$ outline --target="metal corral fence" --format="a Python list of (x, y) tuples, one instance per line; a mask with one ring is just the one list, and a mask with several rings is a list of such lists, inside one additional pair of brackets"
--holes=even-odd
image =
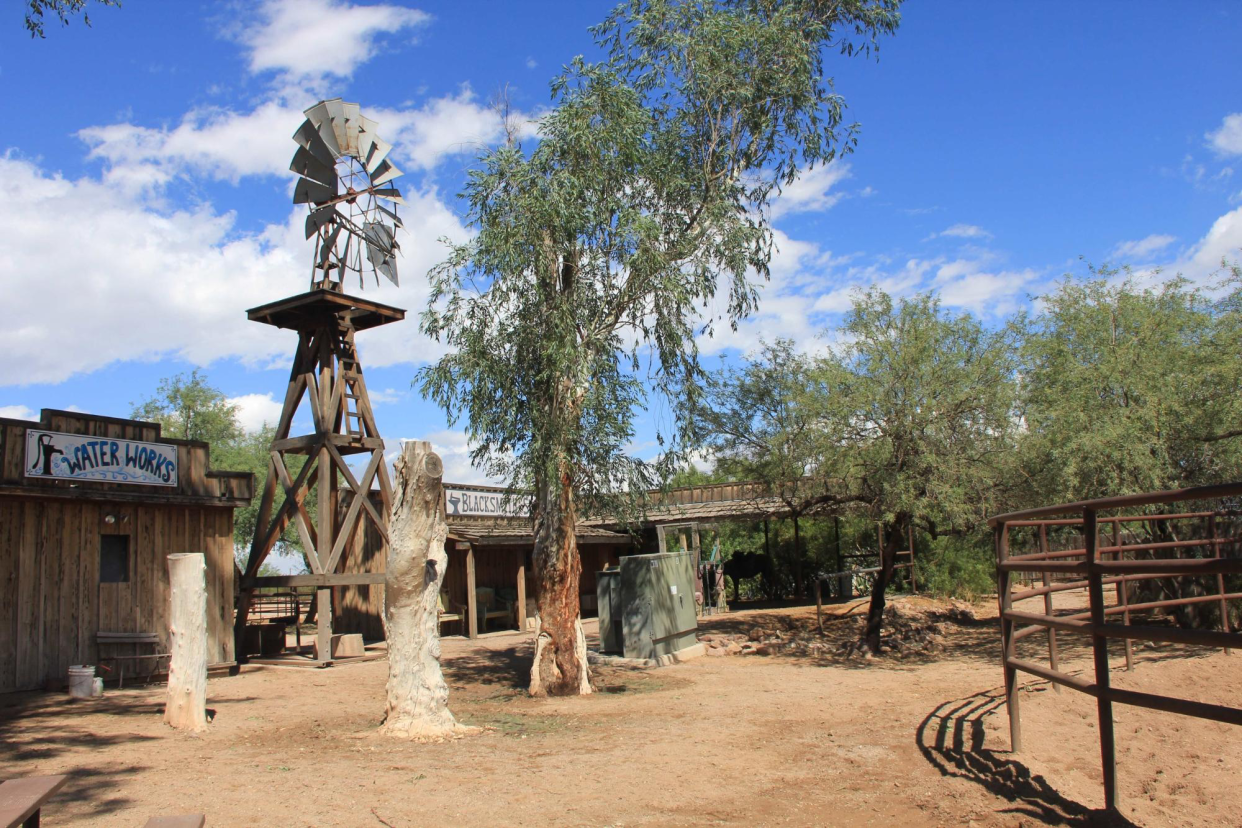
[[(1242, 592), (1226, 592), (1225, 575), (1242, 574), (1236, 511), (1209, 507), (1236, 503), (1242, 492), (1242, 483), (1107, 498), (1039, 508), (991, 517), (996, 549), (1005, 687), (1013, 751), (1021, 751), (1022, 738), (1017, 673), (1024, 672), (1096, 697), (1106, 808), (1117, 808), (1113, 703), (1119, 703), (1242, 725), (1242, 709), (1110, 687), (1107, 644), (1111, 638), (1125, 641), (1126, 669), (1132, 668), (1132, 647), (1135, 640), (1230, 649), (1242, 646), (1242, 635), (1230, 631), (1228, 602), (1242, 598)], [(1060, 671), (1058, 661), (1057, 633), (1090, 636), (1094, 660), (1094, 682)], [(1135, 615), (1147, 617), (1158, 611), (1192, 612), (1203, 605), (1218, 607), (1220, 631), (1133, 623)], [(1016, 642), (1041, 632), (1047, 633), (1048, 666), (1016, 657)], [(1089, 610), (1054, 613), (1053, 596), (1085, 590)], [(1151, 508), (1189, 502), (1202, 510), (1157, 514)], [(1041, 598), (1042, 613), (1015, 609), (1016, 603)], [(1027, 574), (1040, 581), (1014, 592), (1012, 582)], [(1105, 586), (1116, 586), (1116, 603), (1105, 603)], [(1102, 516), (1100, 512), (1141, 509), (1147, 513)], [(1140, 590), (1148, 595), (1137, 602), (1130, 599)], [(1010, 554), (1021, 545), (1035, 551)]]

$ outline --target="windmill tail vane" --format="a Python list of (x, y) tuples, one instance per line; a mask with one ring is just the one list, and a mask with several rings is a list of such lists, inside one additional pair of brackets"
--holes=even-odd
[(289, 169), (299, 176), (292, 202), (309, 206), (305, 227), (306, 239), (316, 238), (311, 277), (312, 286), (338, 287), (348, 273), (357, 273), (361, 287), (369, 273), (378, 281), (380, 275), (398, 285), (396, 230), (403, 226), (396, 207), (405, 203), (392, 181), (404, 173), (387, 158), (393, 146), (379, 137), (376, 122), (362, 115), (358, 105), (334, 97), (305, 110), (306, 119), (292, 136), (298, 146)]

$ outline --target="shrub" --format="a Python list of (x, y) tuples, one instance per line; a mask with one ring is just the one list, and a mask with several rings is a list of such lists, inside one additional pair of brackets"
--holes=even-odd
[(994, 554), (990, 535), (967, 535), (963, 536), (943, 536), (931, 542), (930, 550), (917, 559), (916, 568), (920, 590), (937, 596), (959, 598), (972, 601), (983, 595), (994, 593), (996, 587)]

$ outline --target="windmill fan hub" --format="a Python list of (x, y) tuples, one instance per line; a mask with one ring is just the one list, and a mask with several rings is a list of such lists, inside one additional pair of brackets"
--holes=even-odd
[(396, 208), (404, 202), (392, 181), (403, 173), (387, 157), (393, 147), (377, 135), (377, 124), (360, 113), (358, 104), (335, 99), (323, 101), (305, 111), (306, 119), (292, 137), (299, 146), (289, 168), (300, 176), (293, 197), (294, 204), (307, 204), (310, 211), (306, 221), (306, 239), (316, 238), (311, 284), (337, 290), (341, 286), (327, 277), (336, 268), (343, 274), (356, 273), (362, 286), (368, 273), (377, 279), (381, 275), (398, 285), (396, 258), (399, 248), (395, 233), (402, 225)]

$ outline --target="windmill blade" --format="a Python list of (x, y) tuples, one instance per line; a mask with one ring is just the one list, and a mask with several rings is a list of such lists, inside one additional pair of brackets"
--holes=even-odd
[(344, 105), (342, 99), (338, 97), (324, 101), (323, 105), (328, 116), (338, 148), (337, 156), (339, 157), (345, 153), (346, 138)]
[(384, 188), (371, 191), (374, 196), (388, 200), (394, 203), (404, 205), (405, 202), (396, 188)]
[(321, 204), (330, 200), (336, 195), (336, 187), (330, 187), (308, 178), (299, 178), (295, 188), (293, 203), (298, 204), (304, 203), (315, 204)]
[(321, 138), (335, 158), (340, 156), (340, 149), (331, 122), (331, 117), (327, 109), (327, 102), (321, 102), (303, 112), (316, 128)]
[(376, 266), (376, 271), (390, 280), (395, 286), (399, 286), (398, 278), (395, 258), (390, 256)]
[(370, 153), (364, 164), (365, 168), (369, 174), (373, 174), (391, 150), (393, 146), (377, 136), (374, 136), (374, 144)]
[(309, 178), (331, 188), (335, 192), (337, 185), (337, 179), (335, 168), (317, 160), (306, 148), (300, 147), (294, 155), (290, 170), (304, 177)]
[(334, 204), (314, 210), (308, 215), (305, 225), (305, 234), (307, 239), (311, 238), (322, 227), (329, 223), (336, 215), (336, 208)]
[(330, 149), (320, 135), (318, 129), (313, 122), (307, 119), (300, 126), (293, 138), (298, 144), (308, 150), (313, 156), (327, 165), (331, 166), (335, 164), (335, 160)]
[(360, 158), (358, 143), (360, 128), (359, 120), (360, 116), (359, 105), (355, 103), (343, 103), (342, 107), (344, 119), (344, 142), (341, 146), (342, 153), (356, 158)]
[(373, 187), (390, 181), (404, 174), (403, 172), (388, 160), (384, 160), (376, 169), (371, 177), (371, 183)]
[(357, 153), (355, 157), (361, 162), (365, 163), (373, 149), (375, 141), (378, 136), (378, 124), (359, 113), (359, 131)]
[(396, 212), (385, 207), (381, 204), (377, 203), (374, 206), (391, 219), (396, 227), (403, 227), (403, 222), (397, 214)]
[(373, 249), (383, 256), (389, 255), (395, 249), (395, 235), (393, 230), (386, 225), (378, 222), (366, 222), (362, 228), (368, 245), (368, 257), (370, 258)]

